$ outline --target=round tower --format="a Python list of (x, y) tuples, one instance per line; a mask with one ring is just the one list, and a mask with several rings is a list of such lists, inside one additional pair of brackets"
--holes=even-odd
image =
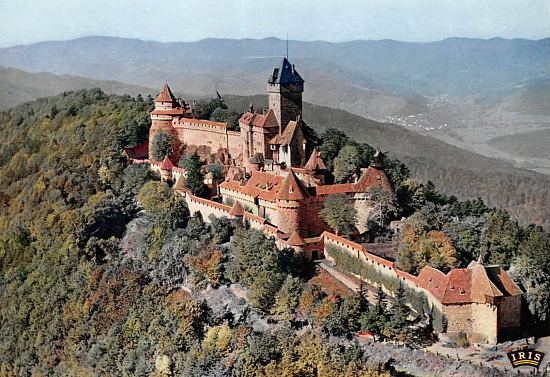
[(166, 156), (162, 162), (160, 166), (160, 171), (161, 181), (170, 183), (171, 181), (172, 183), (172, 169), (174, 166), (168, 156)]
[(278, 217), (279, 217), (278, 225), (278, 229), (283, 233), (287, 234), (291, 234), (295, 232), (299, 232), (301, 227), (301, 209), (302, 205), (299, 201), (291, 200), (282, 200), (278, 199), (277, 202)]
[(175, 153), (179, 150), (180, 143), (178, 142), (176, 130), (173, 127), (173, 121), (175, 116), (183, 115), (183, 111), (179, 103), (167, 83), (166, 83), (160, 93), (155, 98), (154, 103), (155, 107), (151, 114), (151, 127), (149, 133), (149, 157), (152, 158), (152, 150), (153, 140), (156, 134), (161, 130), (173, 136), (173, 149)]
[(304, 229), (303, 222), (303, 209), (310, 195), (305, 187), (297, 177), (291, 168), (288, 174), (283, 182), (282, 186), (277, 194), (278, 222), (278, 227), (281, 232), (287, 234), (291, 234), (295, 232), (302, 234)]

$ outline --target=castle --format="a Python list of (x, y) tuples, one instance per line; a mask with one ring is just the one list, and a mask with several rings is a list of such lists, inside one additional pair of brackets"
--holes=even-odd
[(294, 66), (284, 57), (281, 66), (274, 69), (267, 81), (267, 90), (269, 97), (269, 108), (261, 112), (255, 112), (253, 105), (239, 120), (240, 131), (229, 130), (226, 123), (203, 120), (194, 118), (192, 110), (186, 102), (175, 98), (167, 83), (155, 100), (155, 108), (151, 115), (152, 123), (149, 140), (153, 140), (157, 132), (162, 131), (173, 136), (173, 154), (168, 161), (163, 162), (165, 169), (158, 168), (165, 180), (174, 182), (182, 178), (173, 163), (189, 150), (200, 151), (202, 158), (207, 159), (211, 156), (225, 165), (225, 181), (219, 184), (219, 193), (224, 203), (235, 203), (277, 229), (280, 242), (303, 243), (303, 248), (310, 258), (318, 256), (321, 250), (307, 239), (319, 236), (324, 230), (331, 230), (318, 214), (327, 196), (335, 194), (349, 195), (357, 211), (357, 229), (363, 230), (374, 204), (369, 193), (375, 187), (391, 192), (391, 185), (385, 174), (379, 158), (352, 183), (325, 185), (326, 166), (320, 154), (314, 150), (306, 161), (306, 142), (303, 129), (302, 108), (302, 94), (304, 90), (304, 81)]
[[(151, 114), (150, 142), (160, 130), (173, 136), (173, 154), (162, 161), (150, 160), (152, 144), (139, 146), (125, 150), (132, 163), (147, 163), (160, 174), (162, 180), (172, 183), (175, 191), (184, 197), (192, 214), (198, 210), (206, 220), (210, 215), (241, 219), (274, 239), (279, 248), (290, 247), (311, 260), (323, 258), (334, 261), (334, 253), (343, 253), (356, 260), (358, 264), (373, 270), (378, 278), (362, 276), (357, 277), (374, 285), (378, 285), (390, 295), (394, 294), (396, 281), (423, 296), (433, 310), (438, 310), (447, 320), (446, 333), (464, 332), (473, 341), (494, 343), (507, 334), (521, 328), (521, 291), (501, 267), (488, 267), (474, 261), (466, 268), (452, 270), (446, 274), (428, 266), (423, 268), (417, 277), (400, 270), (395, 264), (368, 251), (364, 246), (338, 236), (322, 219), (320, 211), (327, 197), (336, 194), (346, 195), (357, 211), (357, 229), (362, 232), (374, 207), (373, 190), (382, 190), (392, 195), (393, 191), (378, 152), (370, 165), (353, 182), (341, 184), (325, 184), (327, 168), (320, 154), (315, 150), (307, 157), (302, 114), (302, 94), (304, 90), (304, 81), (294, 66), (285, 57), (280, 67), (274, 68), (266, 83), (270, 106), (265, 111), (255, 111), (253, 105), (239, 120), (240, 131), (232, 130), (226, 123), (194, 118), (191, 106), (182, 99), (177, 99), (166, 83), (154, 101), (155, 107)], [(185, 189), (185, 170), (174, 165), (182, 155), (197, 151), (205, 161), (217, 161), (224, 165), (224, 179), (219, 183), (207, 174), (205, 182), (213, 188), (211, 198), (200, 198)]]

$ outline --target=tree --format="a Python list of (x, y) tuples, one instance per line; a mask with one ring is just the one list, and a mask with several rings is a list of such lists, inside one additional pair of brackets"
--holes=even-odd
[(430, 226), (427, 222), (425, 216), (420, 213), (417, 213), (404, 221), (398, 248), (399, 251), (398, 264), (403, 270), (416, 275), (426, 265), (430, 265), (445, 272), (456, 265), (456, 252), (449, 239), (445, 233), (441, 231), (429, 230)]
[(361, 165), (359, 149), (352, 145), (345, 145), (339, 152), (337, 156), (334, 160), (334, 177), (337, 182), (348, 182), (355, 174), (356, 176), (359, 174)]
[(336, 157), (340, 151), (349, 141), (349, 137), (343, 132), (337, 129), (329, 128), (323, 133), (321, 138), (322, 142), (321, 147), (320, 145), (319, 150), (329, 169), (331, 169), (333, 165), (333, 161)]
[(482, 242), (482, 246), (483, 260), (491, 264), (502, 264), (507, 265), (511, 262), (513, 257), (517, 255), (519, 236), (519, 227), (516, 221), (512, 221), (508, 213), (501, 209), (497, 209), (485, 214), (487, 229), (485, 236)]
[(215, 163), (207, 166), (207, 168), (208, 172), (212, 173), (214, 181), (219, 181), (223, 179), (224, 177), (224, 169), (225, 171), (224, 165), (218, 162)]
[(387, 321), (387, 314), (385, 308), (386, 295), (384, 293), (381, 287), (382, 286), (378, 286), (377, 291), (375, 296), (376, 300), (374, 305), (370, 307), (368, 311), (362, 314), (360, 318), (360, 326), (361, 330), (371, 331), (378, 334), (382, 334), (382, 331)]
[[(169, 237), (165, 241), (157, 257), (153, 262), (145, 261), (145, 268), (149, 270), (149, 275), (154, 282), (161, 286), (173, 287), (184, 283), (188, 274), (188, 268), (186, 264), (182, 262), (192, 247), (192, 243), (188, 238), (184, 236), (180, 230), (175, 232)], [(135, 261), (139, 263), (141, 261)]]
[(515, 281), (520, 284), (523, 289), (530, 313), (535, 322), (534, 328), (541, 328), (539, 325), (550, 322), (550, 270), (548, 265), (544, 266), (540, 265), (538, 260), (534, 260), (523, 253), (513, 261), (510, 270), (510, 274)]
[(456, 250), (456, 255), (459, 266), (465, 267), (473, 260), (478, 260), (481, 246), (482, 238), (486, 230), (485, 222), (483, 217), (467, 217), (462, 220), (447, 222), (442, 229), (448, 236), (452, 244)]
[(227, 106), (222, 98), (213, 98), (207, 101), (201, 101), (197, 102), (193, 109), (194, 115), (199, 119), (204, 119), (209, 120), (213, 114), (217, 109), (227, 110)]
[(399, 324), (400, 326), (404, 326), (408, 317), (410, 313), (410, 308), (406, 305), (407, 299), (405, 291), (402, 283), (400, 282), (397, 290), (395, 294), (395, 301), (391, 311), (392, 320)]
[(134, 196), (137, 195), (142, 186), (147, 182), (153, 180), (155, 177), (153, 173), (149, 167), (145, 164), (133, 164), (129, 165), (124, 169), (122, 178), (123, 184), (123, 189), (125, 193), (133, 199)]
[(201, 172), (202, 165), (199, 157), (197, 153), (192, 154), (194, 155), (184, 157), (180, 162), (180, 166), (186, 170), (186, 174), (185, 185), (194, 195), (201, 196), (205, 195), (207, 191), (207, 187), (204, 183), (204, 178)]
[(222, 122), (227, 123), (230, 129), (235, 130), (239, 130), (239, 120), (242, 114), (237, 113), (220, 107), (217, 107), (212, 113), (209, 119), (213, 121)]
[(368, 312), (368, 303), (366, 299), (365, 294), (363, 290), (363, 286), (361, 284), (361, 290), (357, 293), (352, 295), (345, 298), (342, 307), (342, 312), (346, 322), (347, 332), (357, 332), (360, 328), (360, 319), (362, 314)]
[(392, 192), (378, 187), (368, 189), (368, 192), (375, 203), (375, 211), (371, 212), (367, 222), (369, 229), (375, 224), (377, 224), (378, 228), (384, 228), (390, 219), (395, 218), (397, 214), (397, 207), (395, 197)]
[(260, 232), (256, 230), (249, 230), (242, 228), (238, 228), (235, 233), (233, 244), (235, 254), (235, 258), (230, 269), (230, 279), (235, 282), (239, 282), (251, 289), (248, 297), (252, 305), (265, 312), (269, 311), (275, 299), (275, 296), (286, 278), (286, 274), (282, 270), (279, 260), (279, 251), (273, 239), (268, 239)]
[(514, 259), (510, 269), (510, 273), (514, 280), (522, 286), (525, 296), (531, 314), (537, 325), (547, 324), (550, 323), (550, 245), (549, 236), (543, 232), (540, 228), (534, 226), (530, 226), (523, 232), (525, 233), (519, 245), (519, 256)]
[(288, 275), (281, 287), (275, 296), (275, 301), (273, 306), (271, 309), (271, 314), (277, 319), (291, 319), (298, 305), (303, 286), (302, 282), (297, 278)]
[(324, 221), (339, 234), (349, 237), (354, 232), (356, 220), (357, 212), (346, 195), (342, 194), (343, 195), (329, 195), (323, 204), (320, 214)]
[(233, 235), (234, 227), (231, 221), (226, 217), (217, 217), (211, 214), (209, 217), (212, 236), (212, 241), (217, 244), (221, 244), (229, 242), (231, 236)]
[(164, 213), (168, 208), (172, 194), (167, 184), (163, 182), (155, 181), (150, 181), (143, 185), (138, 194), (138, 200), (144, 210), (153, 214)]
[(153, 138), (151, 148), (152, 158), (157, 161), (162, 161), (166, 156), (170, 157), (173, 153), (173, 136), (161, 130), (159, 130)]
[(202, 248), (198, 255), (189, 255), (186, 259), (194, 274), (195, 282), (198, 283), (205, 282), (216, 288), (221, 282), (223, 278), (223, 256), (219, 247), (213, 245), (209, 245), (206, 247)]

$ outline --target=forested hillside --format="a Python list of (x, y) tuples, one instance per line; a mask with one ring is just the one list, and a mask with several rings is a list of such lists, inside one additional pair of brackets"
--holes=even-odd
[[(152, 100), (139, 97), (108, 95), (97, 89), (70, 92), (28, 103), (0, 113), (0, 271), (0, 376), (94, 376), (305, 376), (310, 377), (397, 376), (396, 366), (406, 363), (399, 348), (386, 345), (362, 346), (353, 340), (357, 331), (374, 331), (380, 339), (396, 340), (415, 347), (432, 341), (435, 320), (421, 302), (415, 314), (404, 302), (407, 293), (397, 286), (394, 301), (378, 290), (374, 303), (369, 303), (365, 292), (343, 295), (314, 283), (312, 266), (288, 249), (278, 251), (273, 240), (239, 222), (213, 217), (208, 225), (199, 213), (190, 214), (185, 202), (142, 165), (127, 165), (120, 150), (146, 140)], [(427, 263), (446, 270), (480, 257), (489, 263), (511, 264), (513, 276), (525, 290), (530, 313), (537, 328), (548, 328), (550, 280), (549, 236), (536, 227), (521, 227), (503, 211), (489, 208), (480, 200), (461, 202), (437, 192), (433, 184), (416, 182), (410, 178), (406, 166), (393, 159), (386, 159), (387, 171), (397, 191), (398, 206), (391, 214), (410, 217), (399, 239), (399, 265), (413, 273)], [(374, 150), (331, 128), (320, 135), (309, 134), (333, 169), (336, 179), (346, 179), (346, 153), (360, 153), (361, 159), (352, 159), (355, 171), (369, 163)], [(443, 357), (415, 352), (408, 365), (421, 366), (424, 373), (447, 374), (460, 368), (466, 375), (497, 376), (494, 370), (451, 361)], [(387, 229), (372, 229), (379, 237), (387, 237)]]
[[(358, 295), (340, 302), (324, 295), (318, 288), (305, 286), (301, 276), (308, 273), (292, 255), (277, 252), (273, 241), (221, 219), (207, 226), (199, 215), (191, 216), (183, 200), (174, 196), (166, 185), (152, 180), (148, 167), (126, 165), (121, 156), (121, 148), (144, 141), (149, 125), (148, 116), (152, 103), (141, 98), (108, 96), (99, 90), (85, 90), (63, 94), (23, 105), (0, 114), (0, 194), (0, 376), (83, 376), (98, 375), (121, 376), (228, 376), (232, 375), (359, 376), (388, 376), (396, 373), (386, 351), (372, 359), (354, 343), (328, 340), (326, 327), (335, 335), (351, 334), (358, 325), (347, 326), (347, 318), (358, 318), (366, 306)], [(263, 316), (272, 312), (284, 319), (299, 307), (305, 322), (316, 320), (315, 330), (302, 332), (300, 338), (284, 321), (275, 327)], [(248, 304), (228, 287), (229, 278), (251, 290)], [(235, 229), (236, 242), (232, 254), (225, 245)], [(332, 319), (344, 304), (347, 309), (336, 321)]]
[(84, 77), (63, 75), (61, 76), (43, 72), (39, 73), (30, 73), (14, 68), (0, 67), (0, 109), (5, 109), (39, 98), (49, 96), (56, 95), (64, 91), (95, 88), (100, 88), (107, 93), (136, 95), (141, 93), (144, 96), (155, 94), (155, 90), (129, 84), (126, 84), (114, 81), (104, 81), (89, 79)]

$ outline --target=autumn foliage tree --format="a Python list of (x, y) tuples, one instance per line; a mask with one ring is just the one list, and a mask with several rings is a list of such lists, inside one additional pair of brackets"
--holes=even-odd
[(455, 266), (456, 262), (456, 251), (452, 245), (447, 235), (443, 231), (427, 230), (427, 225), (421, 216), (413, 216), (405, 221), (404, 227), (401, 233), (401, 238), (399, 242), (399, 254), (398, 263), (401, 269), (413, 274), (418, 274), (424, 266), (429, 265), (445, 272)]
[(335, 230), (337, 234), (341, 234), (348, 237), (355, 231), (355, 227), (357, 212), (349, 199), (346, 195), (330, 195), (324, 202), (320, 214), (323, 219), (331, 228)]

